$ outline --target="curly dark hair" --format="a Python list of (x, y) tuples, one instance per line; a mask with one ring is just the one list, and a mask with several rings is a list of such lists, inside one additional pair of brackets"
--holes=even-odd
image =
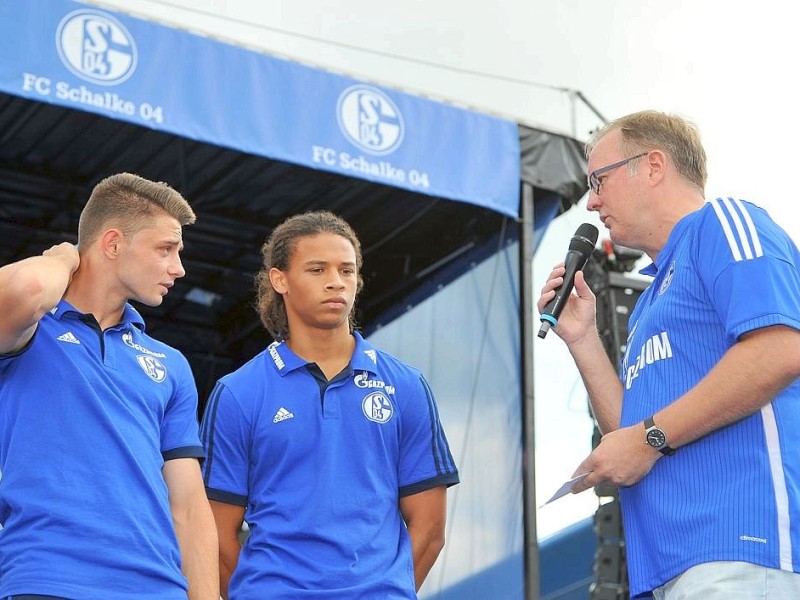
[[(256, 307), (262, 322), (269, 333), (277, 340), (289, 339), (289, 326), (283, 297), (274, 290), (269, 277), (270, 269), (286, 270), (296, 246), (298, 239), (325, 233), (338, 235), (346, 239), (352, 244), (355, 251), (358, 277), (357, 282), (357, 293), (361, 291), (364, 282), (361, 275), (362, 259), (361, 244), (355, 232), (349, 224), (340, 217), (328, 211), (314, 211), (291, 216), (275, 228), (262, 247), (263, 265), (256, 277), (257, 296)], [(354, 309), (349, 315), (350, 329), (355, 329)]]

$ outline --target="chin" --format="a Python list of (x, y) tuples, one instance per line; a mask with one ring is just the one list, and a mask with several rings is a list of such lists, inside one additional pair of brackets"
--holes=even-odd
[(609, 237), (615, 245), (628, 247), (623, 238), (617, 231), (613, 230), (609, 230)]
[(163, 296), (158, 296), (151, 298), (136, 298), (137, 301), (147, 306), (152, 307), (156, 307), (161, 305), (163, 301)]
[(333, 321), (322, 321), (317, 325), (322, 329), (334, 330), (346, 326), (349, 328), (349, 319), (339, 320)]

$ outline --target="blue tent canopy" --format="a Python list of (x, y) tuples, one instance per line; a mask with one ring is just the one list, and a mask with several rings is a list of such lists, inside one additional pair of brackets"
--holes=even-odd
[(0, 2), (0, 88), (7, 93), (101, 115), (185, 137), (270, 158), (486, 207), (511, 216), (516, 216), (520, 167), (518, 130), (512, 122), (359, 81), (124, 15), (102, 11), (64, 0), (29, 0)]
[(150, 329), (166, 341), (184, 347), (208, 378), (253, 354), (265, 338), (252, 313), (252, 277), (261, 262), (257, 250), (273, 226), (290, 214), (322, 206), (337, 212), (353, 223), (364, 244), (366, 285), (359, 304), (359, 319), (366, 331), (386, 323), (496, 249), (501, 230), (506, 240), (517, 237), (521, 182), (535, 189), (536, 226), (540, 234), (560, 209), (579, 200), (586, 188), (581, 146), (576, 140), (283, 60), (151, 22), (65, 0), (1, 0), (0, 7), (0, 182), (3, 245), (0, 258), (4, 263), (41, 250), (55, 240), (71, 239), (77, 229), (77, 216), (92, 186), (102, 177), (124, 170), (172, 183), (190, 200), (200, 218), (186, 233), (188, 274), (159, 309), (146, 310)]

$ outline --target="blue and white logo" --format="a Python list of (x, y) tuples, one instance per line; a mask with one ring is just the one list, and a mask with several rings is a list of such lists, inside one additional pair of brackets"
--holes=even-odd
[(674, 260), (670, 266), (666, 275), (658, 291), (658, 295), (662, 295), (668, 288), (671, 283), (675, 273), (676, 266)]
[(366, 152), (375, 155), (383, 155), (392, 152), (401, 144), (404, 134), (404, 125), (402, 116), (397, 107), (388, 96), (379, 90), (365, 85), (356, 85), (348, 88), (340, 95), (337, 108), (338, 123), (343, 134), (355, 145)]
[(392, 404), (388, 397), (381, 392), (375, 392), (366, 396), (362, 402), (362, 410), (367, 419), (374, 422), (381, 423), (385, 423), (390, 420), (394, 412)]
[(140, 355), (136, 357), (137, 361), (145, 373), (155, 382), (160, 383), (166, 379), (167, 371), (166, 367), (155, 357), (147, 355)]
[(93, 10), (77, 10), (66, 15), (59, 24), (56, 34), (56, 44), (60, 58), (67, 68), (78, 77), (91, 82), (104, 85), (115, 85), (127, 80), (135, 70), (137, 62), (137, 52), (134, 39), (124, 26), (116, 19), (105, 13)]

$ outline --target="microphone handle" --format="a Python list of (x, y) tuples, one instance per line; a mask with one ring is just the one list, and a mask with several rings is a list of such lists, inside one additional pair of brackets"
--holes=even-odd
[(555, 290), (556, 294), (552, 300), (546, 305), (540, 317), (542, 324), (538, 333), (538, 338), (544, 338), (551, 327), (557, 325), (558, 319), (569, 297), (574, 286), (574, 279), (576, 272), (582, 270), (585, 266), (588, 260), (588, 256), (576, 251), (569, 250), (565, 258), (565, 269), (564, 280), (561, 285)]

